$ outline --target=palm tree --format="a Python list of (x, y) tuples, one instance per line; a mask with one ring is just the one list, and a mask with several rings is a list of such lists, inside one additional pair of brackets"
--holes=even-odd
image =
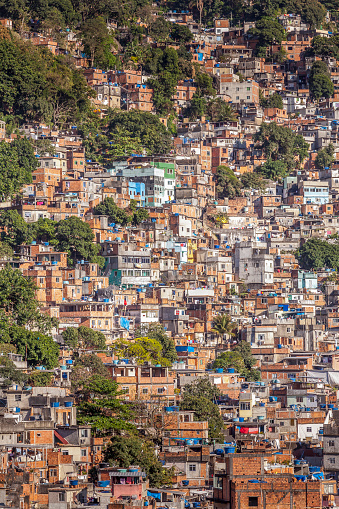
[(224, 313), (216, 316), (213, 323), (212, 332), (213, 332), (217, 335), (224, 338), (225, 334), (226, 335), (233, 337), (237, 334), (236, 333), (235, 331), (237, 327), (237, 323), (232, 321), (231, 316), (226, 313)]

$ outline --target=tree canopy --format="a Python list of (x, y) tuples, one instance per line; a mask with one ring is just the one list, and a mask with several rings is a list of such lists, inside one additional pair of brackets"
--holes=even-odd
[(339, 268), (339, 244), (336, 240), (330, 242), (316, 238), (311, 238), (304, 243), (297, 252), (297, 256), (301, 267), (308, 270), (318, 270), (322, 268), (326, 268), (338, 270)]
[(56, 229), (57, 249), (60, 251), (68, 253), (69, 264), (75, 264), (76, 261), (84, 259), (102, 266), (104, 261), (102, 257), (99, 256), (100, 246), (94, 243), (94, 234), (89, 224), (83, 221), (78, 216), (72, 216), (67, 219), (59, 222)]
[(135, 337), (147, 337), (153, 339), (157, 341), (161, 344), (162, 348), (162, 357), (166, 359), (172, 363), (177, 359), (177, 353), (175, 348), (175, 344), (174, 340), (169, 337), (166, 332), (163, 326), (159, 323), (152, 323), (139, 327), (135, 332)]
[(32, 182), (32, 173), (38, 166), (37, 160), (34, 155), (33, 145), (25, 138), (19, 138), (10, 143), (4, 141), (0, 142), (0, 202), (15, 196), (18, 192), (19, 193), (24, 185)]
[(334, 147), (332, 143), (331, 143), (319, 151), (316, 157), (315, 162), (317, 168), (322, 169), (329, 168), (331, 167), (333, 162), (334, 162)]
[(164, 366), (170, 366), (171, 362), (163, 356), (162, 352), (163, 352), (162, 344), (158, 340), (146, 337), (141, 337), (134, 340), (127, 340), (121, 339), (114, 342), (114, 349), (117, 355), (122, 358), (134, 359), (136, 363), (141, 364), (145, 362), (150, 362), (155, 365), (158, 364)]
[(269, 123), (262, 123), (254, 138), (257, 147), (262, 149), (268, 160), (277, 161), (284, 163), (289, 171), (293, 169), (304, 160), (308, 153), (308, 144), (300, 134), (296, 134), (292, 129), (279, 125), (274, 122)]
[(241, 196), (242, 192), (241, 183), (234, 173), (230, 168), (223, 165), (219, 165), (216, 170), (216, 190), (220, 198), (224, 198), (226, 197), (233, 198), (237, 196)]
[(20, 120), (42, 120), (61, 126), (68, 121), (74, 122), (86, 115), (90, 107), (90, 98), (94, 92), (88, 87), (82, 73), (68, 65), (64, 56), (54, 56), (49, 50), (36, 47), (19, 39), (15, 39), (9, 36), (0, 38), (0, 110), (5, 115), (13, 115)]
[(126, 468), (132, 465), (139, 465), (143, 471), (144, 470), (150, 482), (150, 487), (159, 487), (171, 484), (171, 480), (172, 474), (171, 470), (164, 469), (158, 459), (155, 453), (154, 444), (151, 442), (140, 438), (136, 436), (117, 436), (107, 447), (105, 453), (105, 460), (119, 467)]
[(229, 368), (233, 368), (239, 373), (243, 376), (249, 381), (255, 381), (260, 380), (260, 371), (253, 368), (256, 363), (256, 359), (252, 356), (250, 344), (246, 341), (242, 341), (231, 351), (224, 352), (219, 355), (214, 362), (213, 365), (214, 368), (221, 368), (225, 369)]
[(82, 386), (81, 390), (80, 401), (77, 407), (77, 420), (79, 425), (84, 424), (91, 425), (92, 429), (92, 433), (96, 436), (110, 436), (114, 433), (119, 433), (125, 430), (134, 432), (135, 428), (131, 421), (131, 413), (129, 408), (119, 397), (120, 393), (118, 384), (111, 380), (98, 374), (93, 374)]
[(312, 66), (309, 78), (309, 89), (312, 96), (318, 101), (321, 97), (328, 98), (332, 96), (334, 92), (334, 86), (331, 79), (327, 66), (324, 61), (315, 61)]
[(71, 327), (66, 328), (63, 332), (62, 335), (66, 345), (75, 348), (91, 349), (102, 350), (106, 348), (106, 339), (104, 334), (99, 331), (97, 331), (85, 326), (81, 326), (77, 328)]
[(223, 440), (222, 432), (223, 430), (223, 421), (218, 406), (214, 403), (220, 394), (219, 389), (211, 384), (207, 376), (184, 386), (180, 406), (180, 410), (194, 411), (194, 420), (199, 421), (208, 421), (209, 429), (209, 439)]

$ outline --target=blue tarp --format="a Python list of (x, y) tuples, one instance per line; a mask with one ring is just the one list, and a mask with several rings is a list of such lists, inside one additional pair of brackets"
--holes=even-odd
[(155, 493), (147, 490), (147, 495), (148, 497), (152, 497), (157, 500), (161, 501), (161, 493)]
[(120, 326), (122, 327), (128, 331), (129, 331), (130, 327), (130, 322), (127, 318), (123, 317), (120, 317)]

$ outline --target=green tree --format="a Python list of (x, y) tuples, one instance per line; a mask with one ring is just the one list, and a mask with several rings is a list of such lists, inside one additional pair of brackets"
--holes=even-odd
[(91, 65), (93, 68), (95, 60), (102, 60), (103, 54), (103, 49), (108, 42), (109, 44), (110, 35), (105, 20), (99, 16), (99, 17), (88, 19), (84, 22), (81, 29), (82, 31), (82, 38), (84, 46), (85, 52), (90, 55)]
[(334, 87), (333, 83), (328, 75), (324, 74), (314, 74), (310, 80), (310, 86), (309, 84), (310, 91), (314, 98), (318, 100), (322, 97), (329, 98), (333, 96), (334, 91)]
[(261, 191), (265, 191), (266, 185), (265, 180), (257, 173), (249, 172), (247, 172), (241, 175), (241, 183), (244, 189), (257, 189)]
[(77, 407), (77, 420), (79, 425), (91, 425), (93, 436), (112, 436), (112, 434), (119, 433), (123, 431), (135, 431), (134, 425), (130, 423), (131, 417), (131, 413), (127, 405), (119, 399), (120, 393), (118, 384), (115, 382), (99, 375), (94, 375), (83, 384), (80, 395), (81, 399)]
[(227, 351), (229, 352), (224, 352), (219, 355), (214, 362), (213, 365), (214, 368), (224, 368), (222, 369), (234, 368), (238, 373), (242, 374), (245, 369), (245, 365), (244, 360), (240, 353), (235, 351)]
[(117, 128), (124, 129), (130, 134), (131, 139), (138, 139), (148, 154), (156, 154), (163, 155), (169, 152), (172, 146), (171, 134), (162, 123), (157, 116), (150, 113), (136, 110), (131, 110), (127, 112), (120, 111), (112, 113), (113, 114), (108, 127), (108, 132), (114, 132)]
[(82, 387), (94, 376), (100, 376), (103, 378), (109, 378), (110, 374), (103, 362), (94, 352), (90, 354), (86, 354), (76, 355), (75, 358), (73, 368), (71, 374), (71, 379), (72, 389), (77, 392), (82, 391)]
[(17, 249), (21, 245), (25, 243), (30, 243), (32, 239), (31, 233), (28, 225), (20, 215), (15, 209), (10, 209), (8, 210), (3, 210), (0, 215), (0, 226), (2, 229), (1, 236), (1, 240), (12, 248)]
[(11, 343), (16, 345), (18, 354), (23, 356), (27, 361), (29, 365), (34, 367), (40, 365), (45, 367), (48, 369), (52, 369), (58, 365), (59, 352), (59, 348), (52, 338), (40, 332), (27, 330), (26, 328), (13, 325), (10, 330)]
[(153, 365), (159, 364), (163, 366), (170, 366), (171, 364), (166, 358), (162, 356), (162, 346), (160, 342), (155, 339), (144, 337), (136, 338), (134, 341), (121, 339), (114, 342), (114, 349), (117, 355), (122, 358), (134, 359), (136, 363), (141, 364), (145, 362), (152, 362)]
[(11, 144), (3, 141), (0, 144), (0, 196), (1, 202), (16, 195), (21, 190), (24, 185), (32, 182), (32, 172), (37, 168), (37, 162), (34, 156), (33, 147), (27, 139), (23, 139), (14, 140)]
[(323, 169), (327, 167), (331, 167), (334, 161), (334, 147), (332, 143), (331, 143), (319, 151), (316, 157), (315, 162), (317, 168)]
[(162, 346), (162, 356), (172, 363), (177, 360), (177, 354), (174, 340), (169, 337), (166, 332), (164, 328), (161, 324), (157, 323), (151, 323), (138, 328), (135, 332), (135, 337), (147, 337), (155, 340), (159, 342)]
[(66, 121), (75, 122), (88, 113), (90, 106), (90, 98), (94, 93), (87, 85), (84, 77), (81, 72), (68, 65), (67, 56), (55, 56), (47, 49), (38, 48), (18, 38), (9, 37), (0, 39), (0, 109), (4, 115), (10, 115), (22, 121), (40, 120), (60, 124)]
[(220, 198), (224, 198), (226, 197), (233, 198), (237, 196), (241, 196), (242, 192), (241, 187), (241, 183), (232, 170), (228, 167), (222, 165), (217, 167), (216, 172), (216, 190)]
[(90, 349), (103, 350), (106, 348), (106, 339), (104, 334), (99, 331), (96, 331), (88, 327), (84, 326), (79, 326), (78, 328), (70, 327), (66, 328), (63, 332), (62, 335), (66, 345), (76, 348)]
[(157, 16), (155, 20), (150, 24), (149, 31), (150, 34), (157, 42), (166, 41), (169, 37), (171, 29), (171, 23), (166, 20), (163, 16)]
[(187, 44), (192, 41), (193, 37), (193, 34), (188, 27), (189, 26), (173, 23), (175, 24), (172, 24), (171, 32), (170, 34), (172, 39), (180, 44)]
[(275, 92), (275, 93), (266, 98), (261, 94), (260, 101), (260, 105), (265, 108), (274, 108), (283, 109), (283, 103), (281, 95), (279, 93)]
[(157, 488), (171, 484), (172, 471), (163, 468), (156, 456), (153, 443), (140, 438), (136, 436), (118, 436), (113, 439), (111, 443), (107, 447), (105, 453), (105, 461), (123, 468), (127, 468), (133, 465), (138, 465), (146, 474), (151, 486)]
[(53, 374), (54, 373), (37, 370), (38, 371), (34, 371), (29, 375), (28, 382), (29, 384), (35, 387), (50, 387), (52, 384)]
[(303, 7), (302, 16), (305, 21), (310, 24), (312, 29), (319, 28), (321, 24), (324, 20), (326, 15), (326, 9), (321, 3), (316, 0), (310, 0), (305, 2)]
[(198, 68), (196, 68), (196, 72), (194, 81), (197, 88), (197, 94), (201, 96), (208, 97), (213, 97), (216, 95), (216, 91), (213, 86), (213, 80), (211, 76), (205, 72), (203, 72)]
[(133, 212), (132, 219), (132, 224), (136, 226), (145, 221), (149, 218), (149, 213), (146, 209), (142, 208), (139, 208)]
[(266, 162), (259, 167), (256, 168), (256, 171), (260, 174), (266, 179), (274, 180), (274, 181), (278, 180), (279, 181), (289, 174), (286, 164), (282, 161), (268, 159)]
[(0, 309), (4, 311), (10, 322), (22, 326), (35, 323), (36, 320), (39, 313), (38, 308), (38, 304), (35, 298), (35, 292), (36, 288), (32, 279), (24, 277), (19, 269), (13, 269), (8, 265), (0, 271)]
[(52, 246), (57, 246), (58, 242), (56, 238), (56, 231), (58, 223), (52, 219), (46, 218), (39, 218), (38, 221), (28, 226), (29, 236), (38, 242), (49, 242)]
[(188, 116), (191, 120), (195, 120), (199, 117), (205, 116), (207, 107), (207, 102), (205, 98), (196, 93), (195, 92), (187, 109), (184, 112), (184, 116)]
[(217, 98), (210, 101), (207, 106), (207, 113), (210, 118), (213, 122), (228, 121), (237, 121), (237, 113), (231, 105), (220, 98)]
[(44, 156), (48, 155), (53, 156), (55, 153), (55, 148), (51, 141), (49, 139), (45, 138), (41, 138), (34, 141), (34, 147), (36, 151), (39, 156)]
[(208, 421), (209, 431), (209, 439), (214, 440), (223, 440), (223, 421), (218, 406), (213, 402), (219, 395), (218, 389), (210, 383), (209, 379), (206, 377), (184, 386), (183, 392), (180, 404), (180, 409), (184, 411), (194, 411), (194, 420), (199, 421)]
[(71, 265), (76, 263), (76, 261), (84, 259), (94, 263), (98, 263), (101, 267), (103, 264), (103, 259), (98, 255), (100, 251), (100, 246), (94, 243), (94, 235), (90, 226), (79, 218), (75, 216), (72, 216), (66, 220), (62, 220), (58, 223), (56, 237), (58, 244), (58, 251), (68, 252), (69, 257), (67, 262)]
[(334, 92), (334, 86), (331, 80), (327, 65), (322, 61), (315, 61), (312, 66), (309, 78), (309, 86), (310, 92), (315, 99), (318, 100), (322, 97), (328, 98), (332, 96)]
[(309, 270), (318, 270), (324, 268), (328, 268), (338, 270), (339, 268), (339, 244), (336, 242), (329, 242), (316, 238), (311, 238), (301, 246), (297, 253), (300, 266), (304, 269)]
[(304, 160), (308, 153), (308, 144), (304, 139), (302, 135), (294, 133), (292, 129), (279, 125), (274, 122), (261, 124), (259, 130), (255, 135), (254, 140), (258, 148), (262, 150), (268, 160), (277, 161), (284, 163), (289, 171), (295, 168), (298, 162), (300, 163)]
[(204, 396), (209, 400), (215, 402), (219, 397), (221, 393), (219, 389), (209, 381), (208, 375), (203, 377), (200, 377), (193, 382), (184, 386), (184, 395), (192, 397), (196, 397), (198, 398)]
[(213, 323), (212, 332), (213, 332), (219, 336), (225, 337), (224, 336), (226, 335), (232, 337), (234, 337), (236, 334), (237, 325), (236, 322), (233, 322), (231, 316), (225, 313), (224, 314), (220, 314), (218, 315), (214, 318)]
[(0, 356), (0, 377), (2, 386), (9, 386), (13, 384), (24, 384), (27, 379), (27, 375), (18, 369), (16, 367), (13, 361), (6, 356), (2, 355), (4, 356)]
[(245, 368), (242, 374), (245, 376), (248, 381), (256, 381), (260, 380), (261, 376), (260, 370), (254, 368), (257, 360), (253, 357), (250, 344), (246, 341), (242, 341), (238, 343), (233, 352), (240, 354), (243, 359)]
[(330, 37), (324, 37), (320, 35), (316, 35), (313, 39), (311, 44), (314, 55), (325, 57), (331, 57), (339, 60), (339, 36), (336, 34)]
[(264, 17), (256, 22), (255, 28), (249, 29), (248, 33), (258, 38), (257, 52), (270, 46), (274, 44), (280, 44), (285, 38), (285, 31), (282, 25), (276, 20), (268, 17)]
[(96, 215), (101, 215), (108, 216), (109, 223), (115, 223), (120, 224), (124, 226), (129, 223), (129, 216), (124, 210), (119, 208), (111, 197), (106, 197), (104, 200), (94, 207), (93, 212)]

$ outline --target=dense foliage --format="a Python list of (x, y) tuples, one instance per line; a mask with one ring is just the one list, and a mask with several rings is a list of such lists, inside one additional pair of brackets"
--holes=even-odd
[(136, 338), (134, 341), (121, 339), (114, 342), (114, 347), (115, 353), (120, 358), (127, 358), (132, 360), (138, 364), (143, 364), (146, 362), (150, 362), (154, 365), (170, 366), (171, 362), (162, 355), (163, 351), (162, 344), (155, 339), (144, 337)]
[(119, 208), (111, 197), (106, 197), (104, 200), (94, 207), (93, 212), (96, 215), (101, 215), (108, 216), (109, 223), (119, 224), (123, 226), (131, 222), (135, 226), (139, 224), (143, 221), (148, 219), (149, 215), (148, 210), (141, 208), (131, 210), (130, 215), (126, 210)]
[[(291, 171), (293, 169), (304, 160), (308, 153), (308, 144), (300, 134), (296, 134), (292, 129), (279, 125), (274, 122), (269, 123), (264, 123), (261, 125), (259, 130), (255, 135), (254, 139), (258, 148), (261, 148), (269, 161), (278, 161), (286, 165), (287, 170)], [(265, 174), (267, 172), (261, 171), (268, 178), (271, 178)]]
[(105, 451), (105, 460), (119, 467), (126, 468), (132, 465), (138, 465), (145, 473), (150, 482), (150, 487), (159, 487), (171, 484), (172, 470), (163, 468), (156, 455), (153, 443), (135, 436), (118, 436), (109, 444)]
[[(9, 265), (0, 271), (0, 343), (7, 343), (16, 347), (16, 351), (26, 359), (30, 366), (42, 365), (49, 369), (56, 366), (58, 361), (59, 350), (58, 346), (48, 334), (48, 333), (55, 324), (54, 320), (40, 313), (38, 303), (35, 298), (35, 286), (32, 280), (23, 276), (19, 270), (13, 269)], [(26, 327), (34, 328), (34, 330), (30, 330)]]
[(41, 120), (61, 126), (67, 121), (76, 122), (86, 115), (90, 106), (89, 97), (94, 94), (87, 85), (82, 73), (68, 64), (63, 56), (56, 57), (48, 50), (37, 48), (28, 43), (13, 38), (9, 35), (1, 37), (0, 33), (0, 110), (3, 115), (13, 115), (21, 121), (36, 120)]
[(106, 339), (104, 334), (99, 331), (97, 331), (85, 326), (81, 326), (76, 328), (72, 327), (68, 327), (64, 330), (62, 334), (65, 344), (73, 348), (92, 349), (100, 350), (105, 349), (106, 345)]
[(336, 240), (330, 242), (316, 238), (311, 238), (301, 246), (297, 253), (300, 266), (305, 269), (309, 269), (318, 270), (322, 268), (326, 268), (338, 270), (339, 268), (339, 244)]
[(223, 421), (218, 407), (215, 403), (220, 394), (220, 392), (218, 388), (211, 384), (207, 376), (184, 386), (182, 393), (182, 397), (180, 405), (180, 410), (194, 411), (194, 420), (199, 421), (208, 421), (209, 425), (209, 439), (223, 440), (222, 436), (223, 426)]
[(98, 264), (102, 266), (104, 262), (103, 258), (99, 256), (100, 246), (94, 242), (94, 235), (90, 226), (85, 222), (76, 216), (57, 222), (47, 218), (40, 218), (36, 223), (26, 223), (20, 214), (14, 209), (1, 211), (0, 220), (0, 227), (4, 228), (1, 234), (1, 241), (13, 248), (18, 250), (20, 246), (25, 243), (30, 243), (34, 240), (42, 242), (49, 242), (58, 251), (68, 252), (68, 264), (73, 265), (79, 260), (83, 259)]
[(149, 324), (145, 324), (138, 328), (135, 332), (135, 337), (147, 337), (156, 340), (161, 344), (162, 348), (162, 357), (166, 359), (171, 362), (177, 361), (177, 353), (175, 348), (175, 344), (174, 340), (169, 337), (166, 332), (163, 326), (159, 323), (151, 323)]
[(256, 359), (252, 356), (250, 344), (245, 341), (242, 341), (231, 351), (224, 352), (218, 356), (213, 365), (214, 368), (221, 368), (225, 369), (230, 368), (234, 368), (240, 375), (245, 377), (249, 381), (255, 381), (260, 380), (260, 372), (258, 369), (254, 369), (254, 365), (256, 364)]

